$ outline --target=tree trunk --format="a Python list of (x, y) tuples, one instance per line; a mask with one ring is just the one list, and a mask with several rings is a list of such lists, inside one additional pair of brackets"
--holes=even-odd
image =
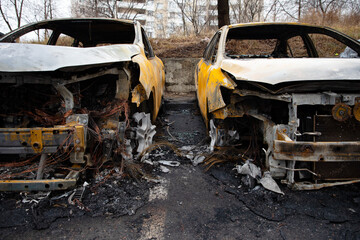
[(301, 16), (302, 6), (302, 2), (301, 1), (303, 0), (298, 0), (298, 22), (301, 22)]
[(225, 25), (229, 25), (230, 24), (229, 11), (229, 1), (227, 0), (218, 0), (218, 27), (220, 28)]

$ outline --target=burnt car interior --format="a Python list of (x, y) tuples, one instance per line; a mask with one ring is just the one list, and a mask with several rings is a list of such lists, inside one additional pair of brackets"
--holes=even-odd
[[(237, 85), (234, 90), (219, 85), (222, 100), (226, 107), (210, 113), (210, 134), (216, 146), (237, 146), (244, 151), (244, 155), (251, 159), (265, 171), (269, 170), (274, 178), (285, 178), (284, 182), (298, 189), (317, 189), (323, 186), (336, 185), (336, 181), (359, 181), (360, 177), (359, 146), (360, 110), (360, 82), (354, 72), (358, 72), (358, 67), (350, 68), (336, 79), (337, 70), (330, 75), (322, 75), (322, 80), (317, 80), (315, 71), (324, 73), (351, 63), (357, 67), (357, 59), (326, 59), (337, 58), (347, 46), (359, 54), (360, 46), (356, 40), (347, 37), (336, 31), (323, 28), (301, 25), (262, 24), (229, 28), (225, 44), (224, 62), (226, 61), (227, 70), (220, 70)], [(309, 67), (319, 61), (331, 62), (340, 60), (348, 62), (337, 62), (337, 66), (324, 64), (301, 80), (286, 79), (273, 83), (286, 72), (287, 64), (303, 64)], [(214, 64), (217, 45), (221, 36), (215, 35), (204, 54), (205, 61), (210, 58)], [(317, 42), (318, 37), (326, 37), (331, 45), (336, 45), (326, 55)], [(278, 70), (264, 69), (274, 78), (261, 81), (262, 77), (266, 79), (266, 74), (262, 74), (263, 67), (272, 66), (272, 61), (281, 66)], [(252, 79), (242, 78), (242, 73), (251, 70), (260, 74), (251, 72)], [(302, 72), (290, 76), (306, 76)], [(305, 67), (302, 71), (307, 71)]]
[[(227, 40), (225, 52), (227, 57), (234, 58), (301, 58), (306, 57), (310, 58), (325, 57), (340, 57), (339, 53), (343, 51), (348, 44), (354, 51), (359, 52), (360, 50), (357, 44), (339, 34), (335, 34), (326, 28), (315, 28), (310, 26), (292, 25), (285, 25), (287, 26), (278, 25), (268, 26), (258, 26), (235, 28), (230, 28), (227, 36)], [(326, 38), (328, 44), (335, 45), (335, 46), (332, 52), (323, 52), (322, 48), (326, 46), (317, 46), (317, 38)]]
[[(52, 190), (65, 189), (75, 182), (65, 181), (77, 179), (80, 173), (89, 168), (95, 171), (109, 160), (131, 159), (133, 151), (142, 152), (139, 148), (139, 141), (135, 140), (139, 131), (138, 126), (142, 127), (142, 135), (150, 134), (149, 140), (155, 133), (149, 117), (145, 113), (152, 113), (153, 101), (152, 94), (147, 100), (144, 94), (144, 89), (140, 81), (140, 64), (128, 60), (122, 61), (79, 66), (72, 66), (52, 71), (0, 72), (0, 151), (2, 163), (0, 167), (13, 167), (12, 172), (2, 171), (0, 175), (0, 179), (33, 179), (37, 170), (36, 179), (61, 179), (57, 182), (33, 184), (27, 183), (22, 183), (18, 186), (0, 184), (0, 190)], [(130, 45), (134, 43), (135, 35), (135, 24), (131, 22), (96, 19), (86, 19), (72, 20), (68, 19), (42, 22), (24, 27), (3, 37), (0, 42), (15, 44), (16, 39), (20, 38), (25, 34), (41, 29), (48, 29), (51, 34), (46, 44), (55, 45), (60, 35), (64, 34), (75, 39), (71, 46), (93, 47), (101, 45), (124, 44)], [(141, 104), (131, 103), (132, 91), (141, 93)], [(145, 43), (145, 52), (153, 56), (153, 52), (149, 43)], [(120, 56), (125, 53), (110, 49)], [(142, 115), (131, 116), (136, 112), (144, 112)], [(134, 49), (133, 45), (125, 49)], [(141, 35), (146, 34), (142, 29)], [(145, 42), (146, 36), (142, 36)]]

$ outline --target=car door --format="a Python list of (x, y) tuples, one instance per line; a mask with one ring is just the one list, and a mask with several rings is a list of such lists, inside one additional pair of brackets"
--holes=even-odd
[(200, 110), (205, 120), (206, 118), (207, 120), (207, 104), (206, 89), (210, 73), (216, 58), (217, 48), (221, 33), (221, 31), (218, 31), (213, 37), (209, 43), (206, 49), (205, 49), (203, 57), (198, 64), (195, 71), (195, 84), (197, 91), (197, 96)]

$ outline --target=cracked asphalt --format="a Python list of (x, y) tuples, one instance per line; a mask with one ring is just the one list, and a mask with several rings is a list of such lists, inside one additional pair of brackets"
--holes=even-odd
[[(233, 169), (235, 164), (230, 162), (220, 165), (216, 165), (206, 172), (203, 165), (193, 166), (187, 158), (177, 156), (172, 151), (164, 150), (158, 152), (160, 156), (151, 159), (174, 160), (181, 162), (180, 167), (169, 167), (170, 173), (153, 172), (159, 176), (160, 180), (158, 184), (149, 185), (150, 190), (140, 192), (147, 200), (137, 209), (133, 215), (111, 215), (107, 214), (97, 215), (82, 214), (72, 215), (69, 208), (62, 208), (70, 214), (64, 214), (52, 221), (46, 229), (38, 230), (29, 224), (10, 225), (2, 224), (0, 230), (0, 239), (350, 239), (360, 239), (360, 184), (329, 188), (315, 191), (294, 192), (283, 185), (279, 185), (286, 195), (279, 195), (265, 190), (259, 187), (249, 190), (242, 186), (240, 178)], [(159, 117), (157, 130), (156, 141), (168, 141), (179, 147), (196, 145), (198, 149), (206, 144), (207, 136), (194, 96), (181, 97), (171, 96), (166, 102), (164, 111)], [(23, 213), (8, 214), (7, 200), (3, 198), (0, 204), (0, 224), (10, 221), (9, 216), (13, 217), (12, 221), (22, 221)], [(126, 190), (123, 196), (116, 196), (120, 198), (125, 198)], [(60, 207), (52, 205), (53, 209)]]

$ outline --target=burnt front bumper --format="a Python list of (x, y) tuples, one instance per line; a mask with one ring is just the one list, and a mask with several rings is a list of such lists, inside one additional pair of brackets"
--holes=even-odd
[(287, 168), (287, 170), (294, 171), (305, 171), (294, 165), (305, 161), (313, 176), (313, 183), (298, 181), (294, 181), (293, 174), (288, 175), (287, 179), (281, 182), (291, 185), (293, 189), (300, 190), (314, 190), (326, 187), (350, 184), (360, 182), (360, 142), (310, 142), (275, 140), (272, 156), (274, 160), (280, 161), (282, 160), (288, 162), (287, 166), (292, 166), (291, 168)]
[(61, 190), (65, 190), (71, 188), (72, 188), (76, 185), (77, 179), (54, 179), (50, 180), (0, 180), (0, 191), (46, 191)]
[(70, 162), (75, 164), (84, 162), (84, 154), (86, 147), (86, 125), (69, 124), (64, 126), (57, 126), (50, 128), (0, 128), (0, 154), (5, 155), (17, 155), (21, 154), (30, 155), (41, 154), (41, 158), (37, 170), (36, 179), (26, 180), (20, 180), (6, 179), (0, 180), (0, 191), (40, 191), (63, 190), (75, 187), (79, 173), (79, 172), (71, 170), (65, 178), (55, 179), (43, 179), (43, 170), (46, 164), (46, 160), (49, 155), (58, 152), (56, 151), (68, 152), (70, 156)]
[(274, 140), (274, 150), (273, 155), (274, 159), (279, 160), (309, 161), (314, 162), (332, 162), (355, 161), (360, 162), (360, 142), (302, 142), (288, 141)]
[(0, 154), (20, 154), (55, 153), (59, 147), (68, 147), (73, 146), (76, 152), (83, 152), (85, 148), (85, 126), (79, 125), (73, 126), (59, 126), (51, 128), (0, 128)]

